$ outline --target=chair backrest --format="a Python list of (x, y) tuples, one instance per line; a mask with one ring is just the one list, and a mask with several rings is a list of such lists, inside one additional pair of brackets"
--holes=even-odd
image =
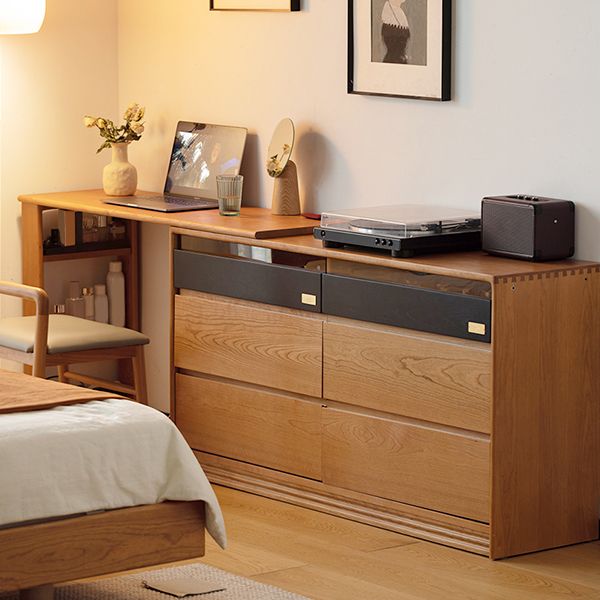
[(0, 281), (0, 294), (12, 296), (34, 301), (35, 305), (36, 328), (35, 335), (33, 355), (33, 375), (39, 377), (45, 377), (45, 372), (47, 344), (49, 313), (49, 302), (48, 295), (43, 289), (7, 281)]

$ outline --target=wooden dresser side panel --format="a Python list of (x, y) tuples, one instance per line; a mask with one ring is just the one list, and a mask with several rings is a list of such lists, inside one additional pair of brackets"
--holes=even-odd
[(599, 327), (600, 301), (600, 273), (597, 266), (538, 276), (501, 279), (494, 288), (493, 338), (494, 363), (493, 368), (492, 495), (492, 558), (499, 558), (598, 538), (598, 522), (600, 499), (600, 452), (598, 431), (600, 426), (600, 336)]
[(174, 307), (174, 355), (175, 367), (320, 398), (322, 389), (322, 323), (320, 319), (300, 316), (284, 309), (271, 309), (262, 305), (209, 295), (196, 296), (176, 295)]
[(459, 340), (371, 324), (357, 324), (346, 320), (338, 322), (326, 322), (324, 326), (324, 398), (418, 419), (486, 433), (491, 432), (491, 352), (488, 344)]

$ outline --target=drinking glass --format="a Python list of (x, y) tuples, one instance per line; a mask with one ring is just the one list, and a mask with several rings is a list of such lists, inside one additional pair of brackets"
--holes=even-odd
[(224, 216), (238, 216), (240, 213), (242, 194), (243, 180), (243, 176), (239, 175), (217, 175), (216, 179), (217, 187), (217, 194), (220, 214)]

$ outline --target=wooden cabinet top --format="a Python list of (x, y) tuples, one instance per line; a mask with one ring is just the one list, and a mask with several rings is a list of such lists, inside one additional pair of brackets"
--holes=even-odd
[[(21, 195), (18, 199), (25, 204), (105, 215), (135, 221), (167, 225), (173, 228), (174, 233), (194, 235), (219, 240), (243, 243), (280, 250), (386, 267), (465, 278), (493, 283), (505, 279), (574, 272), (583, 269), (599, 271), (600, 264), (587, 261), (568, 260), (538, 263), (490, 256), (479, 251), (456, 253), (423, 255), (407, 259), (396, 258), (376, 252), (344, 249), (324, 248), (321, 242), (312, 237), (312, 230), (319, 222), (299, 216), (279, 216), (271, 214), (269, 209), (254, 207), (243, 207), (239, 217), (223, 217), (215, 210), (209, 210), (169, 213), (106, 204), (103, 190), (90, 190)], [(152, 193), (139, 191), (140, 195)]]
[[(531, 262), (492, 256), (480, 251), (476, 251), (422, 255), (411, 258), (392, 258), (390, 254), (381, 253), (377, 251), (324, 248), (322, 242), (310, 235), (289, 237), (280, 237), (275, 239), (253, 240), (251, 245), (279, 250), (384, 267), (463, 278), (494, 283), (507, 279), (576, 272), (581, 270), (600, 271), (600, 263), (569, 259), (555, 262)], [(190, 235), (229, 242), (250, 243), (239, 237), (196, 232), (174, 227), (173, 234)]]

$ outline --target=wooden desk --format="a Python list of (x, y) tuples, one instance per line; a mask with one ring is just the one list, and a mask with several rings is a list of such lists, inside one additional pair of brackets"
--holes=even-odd
[[(144, 222), (245, 238), (261, 239), (284, 236), (310, 234), (316, 222), (300, 216), (275, 216), (268, 209), (253, 207), (243, 207), (240, 217), (223, 217), (215, 210), (208, 210), (168, 213), (111, 205), (104, 202), (107, 197), (101, 189), (38, 194), (25, 194), (18, 197), (22, 205), (22, 242), (23, 256), (22, 279), (25, 284), (44, 288), (44, 260), (67, 260), (105, 255), (117, 256), (123, 261), (128, 291), (127, 314), (127, 326), (139, 330), (139, 295), (138, 290), (139, 268), (139, 223)], [(129, 221), (130, 248), (126, 249), (76, 253), (47, 257), (43, 255), (42, 212), (48, 209), (59, 209), (120, 218)], [(32, 303), (25, 303), (24, 314), (33, 314)], [(147, 195), (153, 192), (138, 191), (139, 195)]]
[[(492, 331), (487, 342), (409, 329), (368, 318), (300, 308), (202, 288), (215, 279), (203, 278), (198, 286), (173, 285), (172, 414), (212, 481), (497, 558), (597, 539), (600, 496), (599, 402), (600, 264), (581, 261), (534, 263), (491, 257), (479, 252), (444, 254), (397, 260), (383, 254), (325, 248), (308, 234), (316, 223), (299, 217), (274, 217), (265, 209), (245, 208), (239, 218), (220, 217), (215, 211), (165, 214), (104, 204), (102, 191), (89, 191), (23, 196), (23, 282), (43, 287), (42, 211), (51, 207), (118, 217), (131, 220), (128, 276), (137, 307), (137, 223), (150, 222), (171, 226), (173, 252), (181, 250), (182, 238), (249, 245), (325, 260), (327, 272), (313, 272), (371, 281), (416, 284), (416, 279), (441, 278), (447, 290), (487, 287)], [(286, 254), (289, 266), (305, 264)]]

